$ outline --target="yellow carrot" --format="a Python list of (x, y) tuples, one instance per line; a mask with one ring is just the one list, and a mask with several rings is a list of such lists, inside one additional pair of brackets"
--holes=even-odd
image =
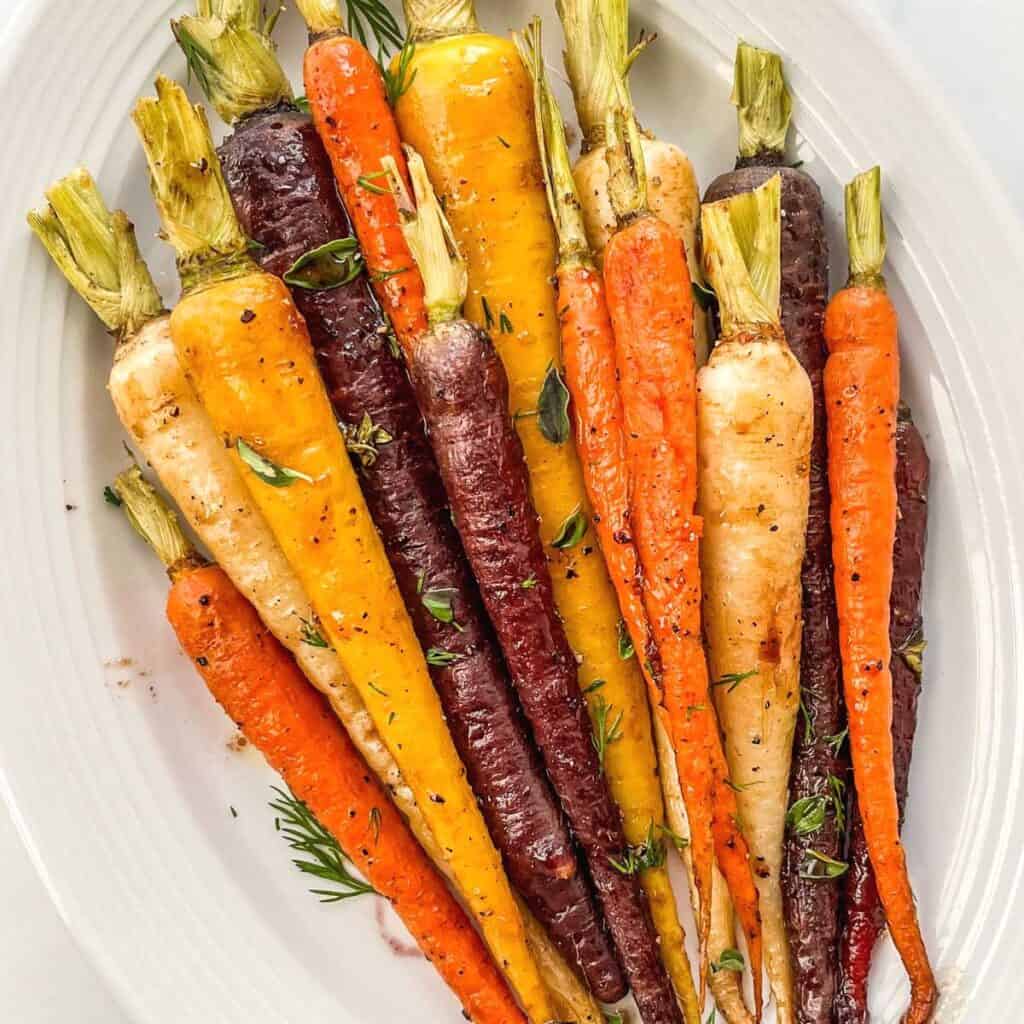
[(152, 187), (166, 236), (175, 247), (184, 293), (170, 323), (178, 354), (216, 428), (230, 447), (252, 495), (314, 604), (326, 639), (337, 651), (448, 859), (452, 877), (491, 950), (533, 1021), (550, 1020), (550, 1002), (529, 949), (519, 911), (450, 737), (420, 649), (379, 538), (376, 534), (320, 378), (307, 331), (282, 281), (257, 269), (246, 253), (247, 243), (237, 223), (202, 111), (192, 107), (181, 88), (163, 77), (157, 80), (158, 98), (141, 100), (133, 114), (146, 151)]

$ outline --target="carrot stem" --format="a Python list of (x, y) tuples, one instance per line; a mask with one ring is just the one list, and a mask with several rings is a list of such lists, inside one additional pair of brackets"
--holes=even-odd
[(740, 42), (736, 48), (734, 82), (731, 101), (736, 107), (739, 127), (739, 154), (742, 159), (750, 159), (770, 154), (783, 154), (791, 115), (792, 101), (784, 79), (782, 61), (778, 54)]
[(404, 0), (403, 6), (408, 27), (407, 39), (414, 41), (443, 38), (448, 36), (466, 34), (479, 31), (479, 25), (476, 17), (474, 0)]
[(92, 177), (85, 168), (79, 168), (50, 186), (46, 193), (48, 207), (28, 213), (28, 223), (66, 278), (109, 330), (121, 340), (135, 335), (144, 324), (164, 313), (163, 304), (149, 271), (141, 256), (132, 225), (122, 211), (109, 212)]

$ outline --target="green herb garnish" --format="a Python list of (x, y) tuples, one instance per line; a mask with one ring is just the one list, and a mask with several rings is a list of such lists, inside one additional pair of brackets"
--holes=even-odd
[(323, 636), (315, 620), (311, 620), (300, 617), (302, 642), (310, 646), (317, 648), (327, 649), (331, 646)]
[(723, 950), (718, 960), (711, 964), (711, 970), (712, 974), (716, 974), (722, 971), (729, 971), (741, 973), (745, 970), (745, 961), (743, 955), (737, 950), (733, 948)]
[(488, 331), (493, 327), (495, 321), (487, 297), (482, 295), (481, 298), (481, 305), (485, 320), (485, 326)]
[(713, 289), (707, 285), (693, 280), (691, 284), (692, 293), (695, 300), (702, 310), (706, 312), (717, 307), (718, 301), (717, 296)]
[(582, 692), (586, 695), (596, 692), (606, 685), (606, 681), (599, 678), (594, 680), (584, 688)]
[(296, 260), (283, 276), (285, 283), (304, 290), (317, 291), (329, 290), (350, 283), (363, 272), (364, 264), (357, 240), (351, 237), (333, 240), (306, 252)]
[(347, 450), (358, 458), (362, 466), (369, 467), (375, 463), (379, 454), (379, 447), (392, 441), (393, 437), (386, 429), (373, 423), (369, 413), (364, 413), (359, 425), (340, 424), (346, 443)]
[(574, 547), (581, 541), (587, 530), (587, 518), (580, 505), (577, 505), (567, 518), (563, 521), (551, 543), (551, 547), (562, 550)]
[(447, 651), (439, 648), (431, 647), (426, 653), (426, 660), (429, 665), (437, 667), (446, 667), (461, 659), (463, 655)]
[(514, 333), (514, 328), (510, 319), (505, 312), (501, 312), (499, 316), (499, 329), (502, 334), (510, 334)]
[(389, 698), (389, 694), (377, 685), (372, 681), (368, 681), (367, 684), (369, 688), (382, 697)]
[(538, 579), (533, 575), (520, 582), (520, 587), (523, 589), (534, 589), (538, 584)]
[(807, 858), (800, 869), (800, 877), (812, 880), (835, 879), (844, 876), (850, 867), (847, 863), (834, 859), (816, 850), (810, 849), (807, 853)]
[(365, 46), (369, 46), (372, 38), (378, 43), (382, 58), (388, 51), (387, 47), (398, 47), (402, 45), (402, 33), (394, 16), (381, 0), (345, 0), (347, 11), (348, 34), (357, 39)]
[(276, 812), (275, 827), (285, 838), (290, 848), (305, 856), (293, 859), (293, 864), (304, 873), (333, 884), (335, 889), (310, 889), (311, 893), (319, 897), (321, 902), (332, 903), (365, 894), (376, 893), (376, 889), (350, 872), (349, 860), (335, 839), (320, 823), (306, 805), (291, 794), (272, 786), (279, 798), (268, 805)]
[(792, 804), (787, 813), (786, 823), (794, 832), (798, 836), (808, 835), (820, 830), (824, 823), (829, 798), (820, 794), (799, 799)]
[(120, 507), (123, 503), (122, 499), (117, 494), (110, 485), (104, 486), (103, 495), (104, 500), (113, 507)]
[(421, 592), (421, 602), (434, 618), (444, 623), (453, 624), (455, 619), (454, 606), (454, 600), (458, 592), (453, 588), (438, 588)]
[(300, 95), (302, 96), (295, 97), (292, 102), (294, 107), (300, 112), (309, 115), (311, 112), (310, 105), (308, 99), (305, 95)]
[(637, 846), (630, 845), (621, 859), (609, 858), (610, 865), (620, 873), (628, 876), (635, 875), (644, 870), (655, 869), (664, 865), (666, 858), (666, 851), (664, 843), (656, 837), (653, 821), (649, 827), (645, 842)]
[(415, 49), (415, 42), (410, 40), (403, 45), (398, 57), (397, 64), (394, 73), (382, 60), (381, 67), (388, 101), (392, 108), (411, 86), (419, 70), (415, 68), (410, 75), (410, 66)]
[(383, 170), (369, 174), (362, 175), (357, 178), (357, 185), (370, 192), (375, 194), (382, 195), (390, 194), (390, 189), (374, 184), (375, 180), (382, 178), (387, 176), (387, 172)]
[(825, 737), (825, 741), (834, 756), (838, 755), (840, 749), (847, 738), (848, 734), (848, 726), (836, 734)]
[(570, 424), (568, 414), (570, 395), (557, 368), (553, 364), (549, 364), (538, 399), (538, 424), (541, 434), (552, 444), (563, 444), (570, 438)]
[(747, 679), (759, 675), (759, 670), (754, 669), (739, 673), (727, 673), (717, 680), (713, 685), (714, 687), (727, 686), (727, 693), (731, 693), (743, 682)]
[(379, 808), (373, 806), (369, 814), (369, 826), (374, 838), (375, 843), (379, 843), (382, 821), (382, 815)]
[(612, 717), (613, 705), (608, 704), (603, 696), (598, 696), (593, 705), (594, 730), (592, 736), (593, 745), (598, 755), (600, 767), (604, 770), (605, 758), (609, 746), (623, 737), (621, 726), (624, 712), (619, 711), (616, 717)]
[(265, 483), (274, 487), (281, 488), (291, 486), (297, 479), (309, 483), (313, 483), (313, 478), (306, 474), (283, 466), (279, 466), (256, 451), (243, 439), (239, 438), (236, 442), (236, 449), (243, 462)]
[(620, 618), (617, 625), (618, 654), (621, 660), (627, 660), (635, 656), (635, 648), (627, 626), (624, 620)]

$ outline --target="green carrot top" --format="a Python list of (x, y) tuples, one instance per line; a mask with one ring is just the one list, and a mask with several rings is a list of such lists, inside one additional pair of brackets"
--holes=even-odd
[(173, 580), (183, 569), (203, 566), (204, 562), (184, 535), (175, 513), (149, 482), (144, 478), (138, 465), (134, 464), (117, 476), (112, 487), (130, 524), (155, 552)]
[(196, 14), (171, 21), (173, 33), (185, 55), (190, 70), (223, 120), (230, 124), (247, 115), (293, 99), (292, 89), (275, 54), (271, 33), (282, 8), (264, 18), (261, 0), (196, 0)]
[(792, 100), (784, 79), (782, 61), (778, 54), (740, 42), (737, 47), (731, 101), (737, 108), (739, 131), (739, 156), (747, 159), (772, 154), (781, 156), (784, 150), (791, 114)]
[(431, 324), (454, 320), (460, 316), (468, 291), (468, 272), (451, 228), (437, 199), (422, 159), (416, 151), (406, 145), (405, 151), (415, 199), (410, 194), (393, 158), (387, 155), (382, 162), (397, 204), (403, 233), (423, 278), (428, 316)]
[(556, 0), (556, 9), (561, 20), (567, 45), (564, 60), (583, 137), (583, 151), (587, 152), (604, 142), (608, 115), (620, 99), (620, 88), (628, 89), (627, 76), (633, 62), (652, 39), (644, 35), (630, 50), (628, 28), (629, 0)]
[(850, 269), (850, 283), (885, 289), (885, 282), (882, 272), (886, 251), (886, 236), (882, 212), (880, 167), (877, 166), (856, 176), (845, 188), (845, 210)]
[(156, 80), (157, 97), (140, 99), (132, 113), (144, 149), (150, 173), (150, 185), (166, 238), (175, 249), (179, 274), (186, 291), (210, 281), (241, 275), (256, 268), (248, 254), (248, 243), (233, 208), (203, 109), (192, 105), (180, 85), (161, 75)]
[(544, 170), (548, 201), (559, 243), (559, 260), (561, 264), (579, 263), (592, 264), (592, 256), (587, 240), (581, 206), (576, 189), (562, 116), (546, 75), (542, 51), (542, 24), (540, 18), (535, 17), (521, 35), (516, 33), (514, 37), (522, 59), (533, 80), (536, 129), (541, 160)]
[(781, 177), (777, 174), (755, 190), (702, 206), (703, 259), (705, 272), (718, 297), (723, 337), (730, 337), (757, 323), (780, 327)]
[(164, 308), (149, 271), (141, 256), (133, 228), (124, 211), (109, 212), (89, 171), (79, 168), (51, 186), (46, 193), (48, 205), (27, 215), (28, 223), (68, 281), (94, 311), (107, 328), (121, 340), (131, 337), (148, 321), (162, 315)]
[(403, 0), (403, 7), (408, 28), (407, 39), (411, 41), (427, 40), (481, 31), (476, 16), (474, 0)]

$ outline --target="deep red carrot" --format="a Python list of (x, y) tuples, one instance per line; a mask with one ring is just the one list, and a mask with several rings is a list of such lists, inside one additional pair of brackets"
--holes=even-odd
[(885, 247), (880, 196), (880, 171), (876, 168), (855, 178), (846, 191), (847, 232), (850, 249), (850, 283), (831, 300), (826, 315), (825, 334), (830, 353), (824, 379), (828, 423), (829, 465), (832, 494), (831, 515), (840, 642), (854, 776), (867, 845), (890, 932), (911, 980), (911, 1005), (905, 1018), (906, 1024), (922, 1024), (930, 1018), (938, 993), (920, 929), (900, 834), (891, 727), (893, 711), (889, 609), (897, 512), (895, 435), (899, 394), (899, 358), (896, 311), (886, 292), (882, 271)]
[(162, 560), (172, 581), (166, 614), (182, 647), (226, 713), (324, 827), (377, 892), (389, 900), (425, 954), (459, 998), (467, 1015), (474, 1021), (525, 1024), (525, 1019), (469, 920), (350, 741), (325, 699), (310, 686), (289, 654), (267, 630), (252, 607), (219, 567), (203, 563), (184, 537), (173, 514), (135, 467), (120, 475), (113, 487), (132, 523)]

